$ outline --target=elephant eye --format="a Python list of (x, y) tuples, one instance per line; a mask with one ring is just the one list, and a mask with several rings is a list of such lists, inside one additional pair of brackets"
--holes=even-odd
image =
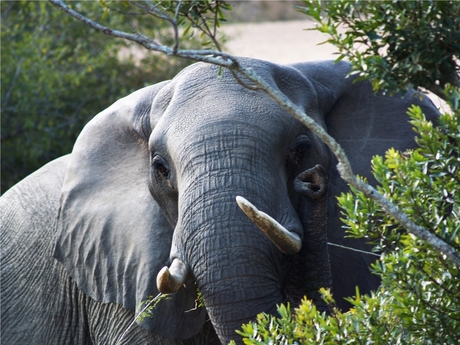
[(297, 143), (297, 144), (291, 152), (291, 157), (293, 161), (293, 162), (297, 164), (306, 154), (310, 146), (310, 142), (306, 140), (303, 140)]
[(170, 177), (169, 176), (170, 171), (169, 170), (165, 165), (164, 161), (163, 160), (160, 156), (157, 155), (153, 157), (152, 162), (152, 167), (156, 175), (166, 178)]
[(306, 135), (302, 135), (297, 138), (297, 141), (295, 145), (289, 149), (289, 152), (286, 158), (286, 167), (288, 172), (294, 174), (298, 166), (302, 161), (306, 155), (307, 155), (311, 145), (310, 139)]
[(294, 152), (295, 156), (297, 159), (302, 158), (305, 154), (307, 150), (307, 145), (306, 143), (302, 143), (302, 144), (297, 145)]

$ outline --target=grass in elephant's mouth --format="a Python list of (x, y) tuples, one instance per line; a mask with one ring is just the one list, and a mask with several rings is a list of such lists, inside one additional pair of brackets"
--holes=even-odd
[(154, 299), (153, 296), (148, 296), (147, 300), (143, 301), (136, 307), (136, 311), (139, 311), (137, 315), (131, 323), (117, 340), (116, 345), (119, 345), (127, 333), (136, 322), (142, 322), (146, 318), (151, 317), (153, 309), (157, 306), (160, 301), (169, 299), (171, 295), (167, 294), (163, 294), (159, 293)]
[(170, 294), (164, 294), (160, 293), (156, 296), (155, 297), (151, 296), (148, 296), (147, 300), (141, 302), (136, 308), (137, 316), (136, 316), (134, 321), (137, 322), (141, 322), (145, 320), (147, 318), (152, 316), (152, 313), (160, 301), (167, 300), (170, 298)]
[(202, 294), (199, 288), (196, 289), (197, 298), (195, 300), (195, 307), (185, 312), (189, 312), (195, 310), (199, 308), (205, 307), (205, 306)]
[[(137, 315), (132, 322), (123, 333), (119, 338), (116, 345), (120, 344), (122, 340), (132, 326), (137, 322), (141, 322), (147, 318), (151, 317), (153, 315), (153, 311), (160, 301), (171, 299), (170, 298), (172, 294), (165, 294), (159, 293), (156, 297), (150, 296), (145, 300), (141, 302), (136, 308)], [(184, 312), (190, 312), (197, 309), (205, 306), (203, 298), (200, 290), (196, 287), (196, 293), (195, 306), (191, 309)]]
[[(159, 293), (156, 297), (150, 296), (144, 301), (143, 301), (136, 307), (136, 311), (137, 315), (134, 321), (137, 322), (141, 322), (145, 319), (152, 316), (153, 311), (160, 302), (164, 300), (168, 300), (171, 296), (171, 294), (165, 294)], [(194, 308), (184, 311), (189, 312), (205, 306), (203, 298), (200, 289), (196, 288), (196, 295), (195, 304)]]

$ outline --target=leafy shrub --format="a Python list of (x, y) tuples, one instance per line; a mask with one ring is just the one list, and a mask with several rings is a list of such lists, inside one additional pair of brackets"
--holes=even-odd
[[(443, 88), (449, 84), (460, 87), (460, 67), (458, 59), (460, 48), (460, 1), (401, 1), (397, 0), (385, 1), (356, 1), (344, 0), (330, 1), (304, 0), (305, 6), (301, 10), (318, 22), (317, 30), (329, 35), (328, 42), (336, 46), (340, 53), (339, 59), (346, 57), (351, 61), (355, 70), (361, 72), (363, 78), (371, 80), (375, 89), (393, 92), (404, 90), (410, 87), (422, 87), (433, 92), (443, 98)], [(326, 16), (322, 16), (325, 9)]]

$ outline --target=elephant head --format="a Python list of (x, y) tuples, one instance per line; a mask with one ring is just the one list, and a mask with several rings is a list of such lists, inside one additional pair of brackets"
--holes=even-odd
[[(318, 286), (329, 286), (332, 273), (333, 292), (342, 306), (341, 297), (354, 294), (356, 284), (366, 291), (377, 286), (378, 280), (370, 275), (367, 268), (373, 257), (333, 248), (326, 249), (325, 232), (332, 242), (343, 244), (346, 240), (338, 218), (335, 196), (347, 187), (338, 179), (333, 157), (321, 141), (262, 92), (246, 89), (226, 71), (218, 79), (218, 67), (199, 63), (184, 70), (172, 80), (142, 89), (119, 101), (95, 117), (84, 129), (75, 145), (63, 187), (58, 222), (58, 235), (54, 256), (61, 262), (83, 292), (99, 302), (122, 304), (125, 308), (133, 309), (150, 296), (162, 292), (174, 292), (169, 300), (161, 302), (141, 325), (154, 333), (173, 338), (187, 338), (199, 332), (208, 315), (222, 343), (236, 338), (235, 329), (261, 312), (275, 312), (276, 305), (286, 300), (296, 301), (305, 291), (314, 293)], [(401, 149), (413, 145), (413, 134), (404, 114), (412, 102), (421, 103), (428, 115), (437, 113), (431, 104), (409, 94), (404, 98), (375, 95), (368, 83), (353, 83), (347, 63), (320, 62), (281, 66), (257, 60), (241, 59), (240, 63), (250, 67), (328, 130), (342, 144), (349, 155), (356, 173), (369, 177), (371, 155), (382, 154), (389, 146)], [(202, 292), (205, 308), (194, 308), (198, 289)], [(354, 247), (365, 245), (353, 242)]]

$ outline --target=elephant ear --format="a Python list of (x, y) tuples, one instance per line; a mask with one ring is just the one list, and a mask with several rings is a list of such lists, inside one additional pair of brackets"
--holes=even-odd
[(335, 63), (331, 61), (321, 61), (296, 64), (292, 65), (315, 84), (321, 111), (323, 113), (328, 131), (342, 146), (348, 154), (356, 174), (372, 178), (369, 173), (370, 160), (375, 154), (383, 155), (388, 148), (393, 147), (400, 150), (413, 147), (415, 143), (412, 127), (408, 122), (407, 110), (413, 104), (421, 106), (428, 119), (436, 119), (439, 113), (436, 108), (428, 98), (413, 90), (409, 90), (404, 97), (399, 94), (392, 96), (376, 93), (372, 89), (371, 85), (368, 81), (354, 82), (358, 75), (348, 76), (352, 67), (348, 62), (342, 61)]
[[(173, 229), (150, 194), (148, 188), (149, 164), (148, 139), (152, 130), (151, 121), (155, 122), (159, 114), (158, 108), (164, 108), (169, 102), (168, 81), (138, 91), (118, 101), (89, 122), (76, 141), (63, 185), (57, 227), (57, 235), (54, 256), (66, 269), (83, 292), (99, 302), (122, 304), (125, 308), (134, 310), (150, 296), (157, 296), (156, 275), (169, 258)], [(204, 323), (205, 311), (184, 312), (194, 308), (196, 289), (189, 287), (178, 292), (169, 300), (159, 303), (151, 317), (144, 320), (141, 325), (153, 333), (172, 338), (182, 337), (186, 338), (198, 333)], [(152, 105), (159, 97), (162, 101), (160, 106)]]
[[(429, 99), (412, 90), (403, 97), (397, 94), (392, 97), (379, 93), (375, 94), (369, 82), (354, 82), (357, 76), (349, 76), (351, 65), (346, 62), (323, 61), (302, 63), (291, 65), (312, 82), (318, 96), (319, 112), (323, 114), (325, 124), (329, 133), (334, 137), (345, 150), (355, 173), (366, 177), (371, 184), (376, 184), (371, 171), (371, 158), (376, 155), (383, 156), (390, 147), (401, 150), (415, 147), (415, 135), (409, 122), (407, 111), (412, 104), (420, 105), (428, 119), (436, 121), (438, 111)], [(355, 252), (333, 246), (329, 246), (333, 280), (333, 291), (339, 306), (345, 307), (350, 305), (341, 304), (342, 297), (353, 296), (355, 292), (355, 286), (359, 285), (362, 293), (378, 287), (378, 277), (369, 275), (369, 264), (375, 260), (374, 256)], [(328, 240), (333, 243), (359, 249), (370, 250), (363, 242), (346, 238), (340, 219), (340, 211), (335, 197), (349, 188), (339, 177), (337, 170), (332, 168), (329, 189)], [(333, 167), (338, 163), (334, 160)]]

